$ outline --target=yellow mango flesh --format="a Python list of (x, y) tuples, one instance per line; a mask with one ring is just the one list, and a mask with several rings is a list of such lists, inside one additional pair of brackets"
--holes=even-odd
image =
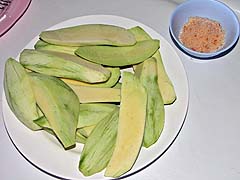
[(145, 89), (141, 84), (138, 78), (132, 74), (128, 72), (124, 72), (123, 76), (123, 80), (121, 94), (121, 99), (119, 119), (118, 131), (116, 143), (114, 151), (110, 161), (106, 169), (105, 176), (118, 177), (130, 170), (134, 164), (136, 160), (142, 145), (142, 143), (144, 132), (146, 112), (147, 96)]
[(99, 102), (120, 102), (120, 89), (112, 88), (99, 88), (95, 87), (79, 86), (68, 84), (73, 90), (75, 92), (79, 99), (80, 103), (84, 103)]

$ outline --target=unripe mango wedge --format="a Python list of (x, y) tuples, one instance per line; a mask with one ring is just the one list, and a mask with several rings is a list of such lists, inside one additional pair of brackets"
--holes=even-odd
[(155, 143), (159, 138), (163, 129), (164, 125), (165, 114), (164, 105), (161, 93), (158, 84), (158, 80), (157, 65), (156, 58), (152, 57), (142, 63), (141, 70), (137, 71), (136, 75), (138, 76), (141, 82), (145, 88), (147, 92), (148, 99), (147, 104), (147, 109), (146, 122), (144, 135), (143, 146), (148, 148), (149, 147)]
[(79, 99), (80, 103), (86, 103), (105, 102), (120, 102), (121, 99), (120, 94), (120, 89), (114, 88), (101, 88), (95, 87), (79, 86), (68, 84), (73, 90), (75, 92)]
[(78, 124), (77, 128), (83, 128), (83, 127), (96, 125), (98, 122), (104, 118), (110, 113), (117, 107), (117, 105), (108, 103), (87, 103), (85, 104), (80, 104), (80, 110), (79, 115)]
[[(161, 56), (160, 51), (156, 51), (153, 57), (156, 58), (157, 62), (158, 80), (159, 87), (161, 92), (164, 103), (165, 104), (172, 104), (176, 99), (176, 95), (173, 84), (172, 83), (165, 69)], [(151, 36), (140, 27), (138, 26), (137, 26), (130, 29), (128, 30), (133, 33), (137, 41), (143, 41), (147, 40), (152, 39)], [(141, 66), (141, 64), (140, 64), (136, 66)]]
[(109, 78), (111, 74), (108, 70), (101, 66), (97, 64), (89, 62), (78, 57), (77, 56), (65, 53), (50, 51), (38, 50), (24, 49), (20, 56), (20, 63), (26, 68), (36, 72), (48, 75), (73, 79), (82, 81), (90, 83), (104, 82)]
[(141, 41), (132, 46), (119, 47), (109, 46), (87, 46), (79, 47), (75, 52), (77, 55), (92, 62), (99, 64), (111, 66), (124, 66), (136, 64), (141, 62), (147, 59), (153, 55), (159, 48), (159, 40), (147, 40), (145, 41)]
[(109, 162), (105, 172), (105, 176), (118, 177), (130, 170), (134, 164), (137, 158), (141, 148), (144, 134), (145, 122), (146, 113), (147, 97), (147, 93), (145, 89), (142, 85), (140, 81), (136, 76), (129, 72), (123, 72), (123, 79), (121, 91), (121, 102), (120, 107), (118, 127), (118, 131), (116, 143), (112, 156)]
[(47, 42), (40, 40), (38, 40), (36, 44), (34, 46), (35, 49), (38, 50), (56, 51), (58, 52), (67, 53), (72, 55), (76, 54), (74, 53), (75, 51), (78, 47), (66, 46), (56, 45), (47, 43)]
[(120, 73), (120, 68), (116, 67), (115, 68), (107, 67), (106, 69), (110, 71), (111, 73), (111, 75), (107, 81), (99, 83), (88, 83), (84, 82), (71, 79), (63, 78), (61, 78), (65, 83), (79, 86), (97, 87), (101, 87), (108, 88), (112, 87), (117, 83), (120, 78), (121, 72)]
[(104, 45), (123, 46), (127, 46), (132, 45), (136, 43), (136, 41), (134, 37), (131, 32), (128, 31), (124, 28), (112, 25), (100, 24), (84, 24), (86, 25), (81, 25), (70, 27), (59, 29), (47, 31), (43, 31), (40, 35), (40, 38), (45, 41), (51, 44), (70, 46), (76, 46), (97, 45)]
[(46, 117), (52, 129), (60, 141), (63, 145), (65, 149), (69, 149), (75, 145), (75, 134), (78, 122), (79, 110), (79, 102), (78, 98), (71, 88), (67, 86), (64, 82), (59, 79), (55, 77), (50, 76), (37, 73), (30, 73), (31, 81), (32, 86), (37, 103), (43, 113)]
[(116, 109), (102, 120), (98, 122), (96, 126), (91, 133), (87, 139), (82, 152), (81, 155), (79, 165), (79, 169), (85, 176), (89, 176), (99, 172), (104, 169), (107, 165), (111, 157), (113, 150), (115, 146), (116, 139), (118, 126), (119, 110), (117, 107)]
[[(47, 132), (50, 134), (54, 135), (55, 136), (56, 136), (53, 130), (45, 116), (43, 116), (38, 119), (34, 120), (34, 124), (35, 123), (41, 127)], [(84, 144), (86, 140), (86, 137), (85, 137), (80, 133), (77, 131), (76, 132), (76, 138), (75, 136), (76, 142)]]
[(7, 101), (9, 106), (13, 112), (16, 116), (24, 125), (32, 130), (38, 130), (42, 128), (32, 121), (39, 118), (36, 102), (28, 74), (20, 63), (15, 60), (11, 58), (9, 58), (6, 62), (5, 66), (4, 79), (4, 88)]

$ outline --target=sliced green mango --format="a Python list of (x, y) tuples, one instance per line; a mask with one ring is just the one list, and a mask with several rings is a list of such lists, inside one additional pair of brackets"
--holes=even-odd
[(86, 46), (80, 47), (74, 52), (79, 56), (92, 62), (104, 65), (113, 66), (124, 66), (136, 64), (141, 62), (152, 56), (159, 48), (159, 40), (147, 40), (145, 41), (141, 41), (132, 46), (119, 47), (109, 46)]
[[(166, 71), (162, 60), (161, 55), (159, 51), (158, 51), (152, 56), (156, 58), (157, 62), (158, 78), (158, 82), (159, 86), (164, 102), (164, 104), (172, 104), (176, 99), (176, 95), (173, 84), (172, 83)], [(134, 34), (137, 41), (142, 41), (151, 39), (151, 36), (140, 27), (138, 26), (137, 26), (130, 29), (128, 30)]]
[(121, 74), (120, 70), (121, 69), (117, 67), (115, 68), (106, 67), (108, 68), (105, 68), (111, 72), (111, 76), (110, 77), (106, 82), (98, 83), (87, 83), (75, 80), (69, 79), (61, 78), (65, 83), (70, 84), (83, 86), (96, 87), (105, 87), (109, 88), (113, 86), (117, 83), (119, 79)]
[(86, 25), (81, 25), (64, 28), (54, 30), (44, 31), (40, 34), (40, 38), (45, 41), (51, 44), (61, 45), (72, 46), (99, 45), (104, 45), (125, 46), (132, 45), (136, 43), (136, 41), (133, 35), (124, 28), (117, 26), (101, 24), (84, 24)]
[[(52, 129), (52, 128), (49, 123), (45, 116), (43, 116), (39, 118), (35, 120), (34, 119), (34, 123), (35, 123), (41, 127), (47, 132), (55, 136), (56, 136)], [(76, 132), (76, 142), (84, 144), (86, 140), (86, 137), (85, 137), (80, 133), (77, 131)]]
[(79, 99), (80, 103), (85, 103), (102, 102), (120, 102), (120, 89), (114, 88), (99, 88), (95, 87), (79, 86), (68, 84), (73, 90), (77, 95)]
[(77, 128), (83, 128), (83, 127), (95, 125), (101, 120), (108, 115), (114, 110), (116, 109), (117, 105), (113, 104), (103, 103), (89, 103), (85, 104), (80, 104), (80, 111), (79, 115), (78, 124)]
[(50, 44), (44, 41), (40, 40), (38, 40), (36, 44), (34, 46), (35, 49), (38, 50), (42, 50), (55, 51), (59, 52), (66, 53), (74, 55), (75, 53), (74, 54), (75, 50), (79, 47), (63, 46), (62, 46)]
[(159, 88), (158, 83), (158, 79), (157, 64), (156, 59), (153, 57), (143, 62), (142, 67), (142, 69), (139, 76), (141, 82), (145, 88), (147, 92), (148, 101), (147, 102), (147, 111), (145, 128), (143, 144), (144, 147), (149, 147), (155, 143), (159, 138), (163, 129), (164, 125), (165, 112), (164, 108), (164, 104)]
[(36, 72), (48, 75), (73, 79), (91, 83), (102, 82), (107, 81), (111, 74), (110, 71), (99, 65), (92, 63), (86, 61), (76, 56), (65, 53), (62, 53), (50, 51), (45, 51), (24, 49), (20, 56), (20, 63), (26, 68)]
[[(78, 105), (80, 106), (78, 121), (77, 129), (85, 127), (90, 126), (96, 125), (97, 123), (108, 115), (114, 110), (117, 108), (117, 105), (108, 103), (89, 103), (87, 104), (82, 104)], [(39, 118), (33, 121), (37, 124), (41, 127), (52, 129), (48, 121), (45, 116), (43, 116)]]
[(29, 77), (23, 66), (20, 63), (15, 60), (11, 58), (10, 58), (6, 61), (5, 65), (4, 78), (4, 88), (7, 101), (10, 108), (15, 115), (24, 125), (32, 130), (38, 130), (42, 128), (36, 124), (32, 121), (40, 117), (39, 116), (36, 101), (31, 85)]
[(101, 171), (102, 170), (106, 167), (112, 155), (113, 150), (115, 146), (118, 126), (119, 110), (117, 107), (114, 111), (101, 121), (98, 122), (98, 123), (87, 139), (82, 152), (81, 155), (79, 165), (79, 170), (86, 176), (90, 176)]
[(141, 148), (144, 134), (145, 121), (146, 113), (147, 97), (147, 93), (145, 89), (142, 85), (139, 79), (130, 72), (123, 72), (123, 78), (121, 92), (121, 100), (119, 116), (118, 130), (116, 144), (114, 149), (113, 154), (108, 164), (105, 172), (105, 176), (114, 177), (114, 178), (118, 177), (127, 172), (131, 169), (135, 162), (137, 158)]
[(66, 85), (63, 81), (55, 77), (50, 76), (37, 73), (30, 73), (31, 82), (36, 100), (39, 107), (47, 119), (54, 132), (64, 147), (65, 149), (69, 149), (75, 145), (75, 134), (77, 126), (78, 121), (79, 109), (79, 101), (77, 96), (70, 87)]
[(135, 36), (136, 41), (142, 41), (152, 39), (150, 35), (146, 32), (145, 31), (144, 29), (139, 26), (134, 26), (136, 27), (133, 27), (127, 30), (130, 32)]

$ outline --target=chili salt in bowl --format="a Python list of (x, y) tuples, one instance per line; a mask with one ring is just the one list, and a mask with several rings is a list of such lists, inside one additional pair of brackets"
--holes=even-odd
[[(172, 38), (180, 49), (184, 51), (187, 54), (196, 58), (203, 59), (211, 59), (225, 54), (231, 50), (237, 42), (239, 37), (240, 32), (240, 28), (239, 21), (236, 15), (233, 10), (223, 3), (215, 0), (188, 0), (177, 7), (173, 13), (170, 20), (170, 25), (169, 30)], [(195, 51), (183, 45), (179, 38), (182, 29), (185, 23), (187, 23), (190, 17), (201, 17), (210, 19), (219, 23), (224, 31), (225, 34), (223, 46), (219, 49), (213, 52), (206, 53)]]

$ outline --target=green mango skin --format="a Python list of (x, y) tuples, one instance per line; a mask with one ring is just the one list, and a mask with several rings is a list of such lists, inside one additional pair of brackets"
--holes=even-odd
[(123, 46), (128, 46), (132, 45), (136, 43), (136, 41), (133, 35), (124, 28), (117, 26), (101, 24), (84, 24), (86, 25), (81, 25), (64, 28), (53, 30), (48, 31), (44, 31), (40, 34), (40, 38), (45, 41), (51, 44), (70, 46), (76, 46), (97, 45), (102, 45)]
[[(152, 56), (156, 58), (157, 62), (158, 78), (158, 82), (159, 86), (164, 102), (164, 104), (173, 104), (177, 97), (175, 92), (174, 87), (165, 69), (161, 56), (160, 51), (156, 51), (156, 53)], [(140, 27), (138, 26), (137, 26), (130, 29), (128, 30), (133, 33), (137, 41), (142, 41), (152, 39), (151, 36)], [(137, 71), (136, 68), (137, 66), (141, 66), (141, 64), (135, 66), (134, 70), (136, 70), (135, 72)], [(141, 67), (137, 67), (140, 68), (141, 70)]]
[(57, 137), (60, 141), (65, 149), (71, 148), (75, 146), (75, 134), (77, 126), (78, 121), (79, 109), (79, 102), (78, 98), (71, 88), (58, 78), (50, 76), (37, 73), (29, 73), (31, 78), (31, 82), (36, 100), (39, 107), (43, 113), (46, 117), (49, 123)]
[[(98, 122), (102, 120), (111, 114), (117, 107), (117, 105), (108, 103), (90, 103), (86, 104), (80, 104), (80, 108), (79, 113), (78, 122), (76, 134), (76, 142), (83, 143), (84, 145), (87, 135), (82, 133), (82, 128), (91, 126), (95, 126)], [(49, 123), (45, 116), (43, 116), (39, 118), (35, 120), (34, 119), (34, 123), (45, 129), (51, 130), (53, 135), (54, 134), (52, 130), (52, 128)]]
[(4, 79), (4, 88), (7, 101), (10, 108), (17, 118), (27, 127), (32, 130), (37, 130), (41, 129), (41, 127), (37, 125), (32, 121), (36, 119), (40, 117), (39, 116), (37, 108), (36, 101), (31, 85), (30, 79), (27, 73), (24, 68), (20, 63), (15, 60), (11, 58), (9, 58), (6, 62), (5, 66)]
[(46, 51), (36, 50), (24, 49), (20, 56), (20, 63), (26, 68), (36, 72), (48, 75), (59, 77), (68, 78), (90, 83), (104, 82), (104, 81), (108, 80), (111, 74), (108, 70), (101, 66), (93, 63), (88, 62), (76, 56), (65, 53), (56, 52), (50, 51)]
[(165, 112), (164, 108), (164, 104), (161, 93), (159, 89), (158, 83), (157, 64), (156, 59), (152, 57), (152, 58), (149, 59), (143, 62), (141, 72), (139, 73), (139, 77), (141, 82), (145, 88), (147, 92), (147, 107), (146, 122), (144, 136), (143, 142), (143, 146), (147, 148), (154, 144), (159, 138), (164, 127)]
[(34, 46), (35, 49), (38, 50), (42, 50), (55, 51), (59, 52), (66, 53), (73, 55), (75, 55), (74, 51), (75, 53), (75, 51), (78, 47), (62, 46), (50, 44), (41, 40), (38, 40), (36, 44)]
[[(80, 104), (79, 107), (80, 107), (79, 112), (77, 129), (80, 128), (96, 125), (97, 123), (108, 115), (114, 110), (117, 108), (117, 105), (108, 103), (89, 103), (85, 104)], [(46, 118), (46, 117), (43, 116), (33, 121), (36, 123), (40, 126), (42, 127), (51, 129), (51, 127)]]
[[(34, 119), (34, 123), (35, 123), (41, 127), (44, 129), (42, 130), (44, 130), (50, 134), (56, 136), (52, 129), (52, 128), (49, 123), (45, 116), (43, 116), (39, 118), (35, 120)], [(86, 137), (85, 137), (78, 132), (77, 130), (76, 132), (76, 142), (84, 144), (86, 140)]]
[(124, 66), (136, 64), (142, 62), (152, 56), (159, 48), (159, 40), (147, 40), (145, 41), (141, 41), (132, 46), (119, 47), (109, 46), (87, 46), (79, 47), (74, 53), (81, 57), (95, 63), (110, 66)]
[(79, 165), (79, 170), (86, 176), (90, 176), (103, 170), (107, 165), (112, 155), (116, 141), (118, 124), (119, 113), (119, 109), (117, 107), (114, 111), (96, 125), (96, 126), (87, 139), (82, 152), (81, 155)]
[(134, 26), (136, 27), (133, 27), (127, 30), (130, 32), (133, 34), (134, 34), (136, 41), (142, 41), (152, 39), (150, 35), (143, 29), (139, 26)]
[(86, 104), (80, 104), (80, 111), (79, 115), (78, 124), (77, 128), (83, 128), (83, 127), (95, 125), (101, 120), (107, 116), (115, 109), (116, 109), (117, 105), (108, 103), (88, 103)]

